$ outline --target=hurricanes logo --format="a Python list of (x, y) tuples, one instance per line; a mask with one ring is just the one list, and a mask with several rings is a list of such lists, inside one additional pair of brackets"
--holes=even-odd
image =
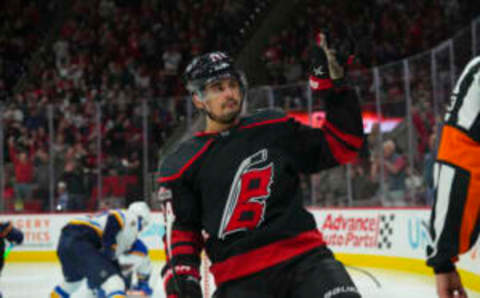
[(250, 230), (256, 228), (263, 222), (266, 205), (266, 201), (271, 193), (270, 187), (273, 181), (273, 162), (263, 167), (254, 167), (266, 161), (268, 156), (268, 151), (263, 149), (243, 160), (236, 173), (230, 190), (228, 199), (225, 207), (219, 232), (219, 238), (223, 239), (228, 235), (239, 231)]

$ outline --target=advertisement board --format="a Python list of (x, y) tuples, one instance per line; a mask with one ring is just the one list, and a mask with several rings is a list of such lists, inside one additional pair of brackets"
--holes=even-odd
[[(24, 234), (24, 241), (22, 245), (13, 247), (9, 261), (56, 261), (56, 250), (62, 227), (66, 225), (72, 219), (86, 215), (78, 213), (67, 213), (63, 214), (33, 214), (11, 215), (2, 215), (0, 221), (11, 221), (14, 226), (22, 230)], [(155, 211), (152, 215), (153, 222), (146, 230), (141, 233), (140, 237), (150, 249), (154, 258), (163, 258), (164, 254), (163, 249), (163, 244), (161, 240), (165, 231), (162, 214)]]
[[(422, 273), (431, 273), (431, 269), (425, 265), (425, 255), (426, 247), (431, 241), (428, 231), (428, 222), (430, 211), (426, 209), (372, 208), (321, 208), (311, 209), (326, 242), (339, 258), (346, 263), (364, 266), (385, 267)], [(25, 236), (24, 244), (13, 249), (8, 261), (56, 261), (56, 255), (55, 251), (62, 228), (68, 221), (83, 214), (23, 214), (21, 215), (2, 215), (1, 220), (9, 220), (24, 232)], [(165, 230), (162, 214), (155, 211), (152, 217), (154, 222), (140, 236), (149, 248), (153, 259), (164, 260), (164, 249), (162, 240)], [(461, 257), (457, 265), (460, 269), (475, 275), (480, 279), (480, 259), (478, 255), (478, 244), (471, 251)]]

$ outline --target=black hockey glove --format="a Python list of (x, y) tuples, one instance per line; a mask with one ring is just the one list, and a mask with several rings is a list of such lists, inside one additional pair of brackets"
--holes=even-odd
[(310, 83), (310, 87), (315, 91), (328, 89), (333, 87), (333, 83), (330, 77), (328, 67), (327, 57), (325, 53), (321, 48), (315, 46), (312, 50), (312, 59), (311, 57), (312, 65), (311, 74), (309, 79)]
[(162, 271), (162, 275), (163, 277), (165, 290), (168, 298), (201, 298), (203, 297), (200, 285), (200, 276), (197, 270), (191, 266), (183, 265), (174, 266), (174, 272), (170, 267), (165, 267)]
[(13, 227), (6, 237), (7, 240), (17, 245), (20, 245), (23, 241), (24, 237), (23, 232), (22, 232), (18, 229), (14, 227)]
[(319, 32), (316, 36), (315, 44), (312, 49), (311, 54), (311, 63), (312, 63), (310, 79), (310, 87), (315, 91), (325, 90), (333, 87), (336, 85), (341, 85), (344, 77), (344, 69), (345, 65), (351, 63), (353, 56), (346, 57), (349, 56), (342, 47), (341, 53), (329, 48), (330, 43), (328, 32)]

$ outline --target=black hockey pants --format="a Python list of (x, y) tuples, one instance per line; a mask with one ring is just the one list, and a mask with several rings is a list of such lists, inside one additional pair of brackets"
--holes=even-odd
[(342, 263), (330, 256), (326, 257), (323, 251), (320, 249), (305, 254), (247, 277), (231, 281), (221, 285), (215, 293), (214, 298), (318, 298), (360, 298), (361, 296)]

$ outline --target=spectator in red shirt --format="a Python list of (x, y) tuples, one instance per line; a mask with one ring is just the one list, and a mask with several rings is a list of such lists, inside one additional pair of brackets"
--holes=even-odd
[(15, 146), (15, 142), (13, 137), (9, 137), (8, 143), (10, 158), (13, 163), (14, 167), (15, 179), (14, 185), (15, 195), (16, 200), (15, 203), (15, 211), (23, 211), (24, 201), (31, 199), (34, 185), (34, 167), (33, 162), (31, 158), (25, 151), (17, 152)]

